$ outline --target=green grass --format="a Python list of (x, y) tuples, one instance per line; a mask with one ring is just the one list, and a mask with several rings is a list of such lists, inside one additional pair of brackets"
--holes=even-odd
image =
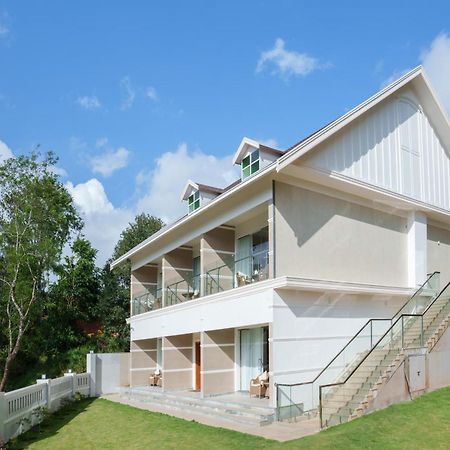
[(48, 419), (42, 424), (40, 432), (30, 431), (12, 443), (8, 448), (13, 449), (75, 449), (79, 450), (106, 449), (130, 450), (135, 449), (196, 449), (212, 449), (216, 450), (227, 449), (356, 449), (448, 449), (450, 445), (450, 388), (445, 388), (423, 396), (411, 402), (396, 405), (340, 426), (329, 429), (315, 435), (283, 443), (219, 428), (210, 427), (194, 422), (190, 422), (165, 415), (146, 411), (101, 399), (90, 400), (86, 399), (70, 405)]

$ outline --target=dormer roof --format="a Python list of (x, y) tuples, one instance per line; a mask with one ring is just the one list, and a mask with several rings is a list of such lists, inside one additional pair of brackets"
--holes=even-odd
[(224, 189), (211, 186), (203, 184), (193, 182), (193, 181), (189, 179), (183, 191), (181, 196), (181, 200), (187, 200), (194, 191), (198, 191), (214, 195), (219, 195), (223, 193)]
[(271, 154), (278, 157), (283, 155), (284, 152), (265, 145), (259, 142), (249, 138), (244, 137), (241, 142), (234, 156), (233, 160), (233, 164), (240, 164), (243, 158), (250, 152), (255, 150), (259, 150), (266, 153)]

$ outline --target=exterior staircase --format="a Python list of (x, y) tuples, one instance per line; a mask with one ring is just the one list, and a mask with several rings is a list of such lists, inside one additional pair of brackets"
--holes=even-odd
[(364, 414), (383, 387), (405, 358), (405, 350), (408, 349), (425, 347), (429, 353), (450, 324), (450, 290), (448, 284), (435, 300), (431, 302), (421, 314), (403, 314), (398, 317), (389, 329), (372, 349), (352, 371), (343, 378), (332, 384), (321, 386), (321, 425), (326, 427), (349, 421)]
[(166, 409), (182, 411), (211, 418), (212, 417), (228, 422), (249, 426), (262, 426), (267, 425), (273, 422), (275, 417), (275, 409), (266, 405), (266, 400), (255, 398), (249, 398), (248, 393), (238, 393), (214, 396), (201, 398), (199, 393), (188, 391), (164, 391), (160, 388), (154, 388), (146, 386), (141, 387), (125, 388), (121, 390), (120, 396), (125, 399)]

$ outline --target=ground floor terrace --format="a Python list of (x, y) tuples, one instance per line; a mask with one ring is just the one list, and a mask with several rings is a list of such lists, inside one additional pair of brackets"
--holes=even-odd
[[(131, 351), (130, 384), (132, 388), (149, 386), (164, 391), (182, 391), (203, 397), (240, 392), (245, 392), (249, 398), (251, 393), (257, 404), (269, 404), (273, 391), (273, 384), (270, 374), (270, 327), (267, 323), (243, 328), (233, 328), (196, 332), (158, 338), (135, 340), (131, 342)], [(259, 377), (262, 378), (256, 382), (252, 381)]]

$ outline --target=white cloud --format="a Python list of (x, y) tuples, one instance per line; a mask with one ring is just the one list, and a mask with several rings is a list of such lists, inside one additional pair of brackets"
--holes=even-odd
[(381, 83), (381, 88), (383, 88), (389, 85), (403, 76), (411, 70), (411, 68), (407, 68), (407, 69), (396, 70), (386, 79)]
[(135, 100), (136, 94), (136, 92), (134, 88), (131, 83), (130, 79), (127, 75), (126, 77), (122, 78), (120, 82), (120, 86), (122, 91), (122, 101), (120, 109), (124, 110), (128, 109), (132, 107)]
[(74, 185), (70, 182), (66, 182), (66, 187), (72, 196), (74, 203), (83, 219), (85, 224), (83, 232), (90, 241), (94, 248), (98, 249), (97, 261), (99, 265), (103, 265), (107, 259), (111, 257), (114, 247), (118, 240), (122, 231), (134, 217), (134, 213), (130, 209), (114, 207), (107, 197), (105, 190), (101, 182), (94, 177), (86, 182)]
[(127, 166), (129, 157), (131, 152), (122, 146), (115, 151), (107, 151), (104, 153), (90, 158), (90, 163), (93, 173), (99, 173), (104, 176), (107, 177), (117, 170), (123, 168)]
[(316, 70), (324, 68), (330, 67), (330, 64), (323, 64), (317, 59), (305, 53), (299, 53), (295, 51), (290, 51), (285, 49), (285, 42), (280, 38), (276, 39), (276, 40), (273, 48), (263, 52), (261, 54), (257, 64), (256, 71), (258, 73), (262, 71), (268, 67), (272, 67), (272, 74), (276, 74), (280, 75), (284, 78), (288, 78), (293, 75), (298, 76), (305, 76)]
[(14, 156), (12, 151), (11, 150), (7, 145), (7, 144), (0, 140), (0, 163), (1, 163), (6, 160), (6, 159), (11, 158)]
[(57, 166), (53, 166), (51, 170), (52, 170), (53, 173), (61, 177), (66, 177), (68, 176), (67, 171), (63, 168)]
[(101, 148), (106, 146), (108, 143), (108, 138), (104, 137), (100, 138), (98, 138), (95, 145), (97, 148)]
[(450, 113), (450, 38), (446, 33), (440, 33), (432, 42), (429, 48), (423, 51), (420, 56), (420, 60), (436, 91), (445, 108)]
[(76, 103), (82, 107), (83, 108), (89, 110), (93, 110), (97, 109), (101, 107), (101, 104), (99, 100), (96, 96), (81, 96), (76, 99)]
[(9, 14), (5, 11), (1, 12), (0, 13), (0, 39), (5, 38), (10, 34), (11, 30), (10, 23), (11, 25), (11, 20)]
[(137, 203), (137, 212), (146, 212), (160, 217), (166, 222), (170, 222), (186, 213), (186, 205), (180, 201), (180, 195), (188, 179), (198, 182), (219, 187), (223, 187), (235, 181), (239, 175), (238, 167), (232, 165), (232, 155), (221, 158), (198, 151), (189, 151), (186, 143), (181, 143), (175, 151), (170, 151), (163, 154), (157, 159), (154, 170), (140, 172), (136, 178), (137, 186), (143, 194)]
[(145, 90), (145, 97), (146, 97), (154, 101), (156, 101), (158, 100), (158, 96), (156, 90), (153, 86), (148, 86)]

